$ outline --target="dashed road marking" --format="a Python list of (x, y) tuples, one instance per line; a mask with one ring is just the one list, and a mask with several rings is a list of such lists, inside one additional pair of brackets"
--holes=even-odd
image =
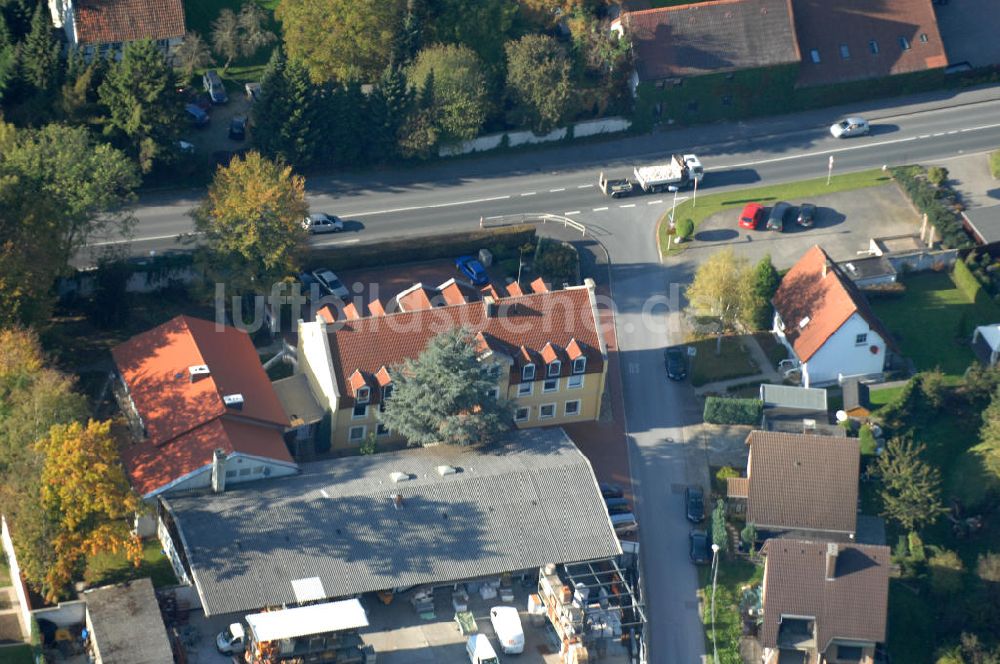
[(633, 208), (637, 205), (633, 203), (631, 204), (629, 204), (619, 205), (620, 208)]
[(551, 194), (552, 193), (565, 191), (565, 188), (554, 188), (549, 190)]
[(945, 134), (945, 132), (937, 132), (939, 133), (934, 133), (933, 136), (936, 137), (944, 136)]
[(651, 201), (647, 202), (647, 205), (654, 205), (663, 203), (662, 199), (660, 200)]
[(564, 216), (574, 215), (579, 214), (582, 212), (578, 210), (575, 211), (570, 211), (564, 212)]
[(484, 218), (487, 220), (491, 220), (503, 218), (504, 215), (495, 215), (493, 216), (488, 216)]
[(585, 184), (583, 185), (578, 185), (577, 188), (580, 189), (590, 188), (594, 186), (593, 184)]
[(519, 195), (523, 197), (527, 196), (531, 196), (536, 195), (537, 192), (524, 192)]
[(594, 212), (605, 211), (609, 209), (607, 206), (603, 207), (593, 208), (593, 210)]

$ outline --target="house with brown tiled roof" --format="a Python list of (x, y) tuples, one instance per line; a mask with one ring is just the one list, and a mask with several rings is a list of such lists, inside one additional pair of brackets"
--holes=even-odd
[(707, 2), (626, 12), (612, 23), (611, 29), (630, 38), (637, 67), (633, 77), (633, 87), (643, 82), (659, 83), (670, 81), (679, 82), (682, 78), (757, 68), (796, 64), (801, 60), (795, 33), (791, 0), (712, 0)]
[(884, 371), (888, 352), (895, 349), (890, 335), (872, 310), (865, 297), (853, 282), (822, 248), (815, 244), (785, 275), (772, 301), (775, 311), (772, 332), (789, 351), (800, 369), (802, 384), (807, 387), (838, 383), (849, 377), (880, 377)]
[(156, 43), (168, 58), (172, 57), (177, 48), (182, 42), (186, 31), (183, 5), (182, 0), (47, 0), (54, 27), (63, 29), (70, 47), (80, 49), (87, 61), (95, 55), (120, 57), (124, 44), (142, 39), (149, 39)]
[(838, 0), (834, 2), (819, 0), (793, 0), (795, 28), (803, 58), (799, 69), (798, 84), (802, 86), (822, 85), (944, 68), (948, 63), (932, 0), (886, 0), (879, 2), (868, 0)]
[(876, 645), (885, 641), (886, 633), (890, 554), (889, 547), (789, 539), (767, 540), (762, 551), (765, 557), (762, 596), (764, 621), (760, 634), (764, 664), (795, 662), (806, 664), (873, 664)]
[(746, 522), (754, 524), (761, 538), (792, 535), (849, 541), (854, 538), (857, 528), (857, 507), (860, 455), (859, 439), (753, 430), (746, 440), (749, 449), (746, 478), (734, 478), (728, 482), (728, 496), (736, 505), (745, 505)]
[(493, 399), (502, 395), (515, 402), (514, 422), (517, 427), (545, 426), (598, 419), (606, 379), (607, 349), (597, 314), (593, 282), (583, 286), (498, 298), (486, 294), (482, 299), (453, 299), (449, 283), (441, 285), (448, 298), (434, 298), (432, 306), (402, 306), (402, 310), (354, 319), (338, 318), (336, 324), (320, 318), (298, 324), (297, 372), (305, 374), (316, 398), (331, 414), (331, 444), (335, 450), (350, 451), (374, 433), (380, 445), (392, 445), (404, 442), (377, 422), (377, 414), (392, 394), (393, 373), (404, 360), (417, 357), (435, 335), (457, 327), (467, 327), (476, 337), (480, 357), (497, 361), (502, 367)]
[[(117, 369), (115, 396), (131, 425), (134, 440), (121, 451), (123, 463), (133, 488), (146, 499), (162, 493), (205, 488), (214, 482), (235, 483), (297, 473), (298, 469), (283, 438), (292, 422), (264, 369), (246, 331), (189, 316), (179, 316), (116, 346), (111, 352)], [(222, 474), (213, 480), (213, 472)], [(223, 454), (216, 460), (215, 451)]]

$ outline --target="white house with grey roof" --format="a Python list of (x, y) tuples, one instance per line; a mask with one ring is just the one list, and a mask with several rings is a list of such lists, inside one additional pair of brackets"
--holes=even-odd
[(238, 486), (221, 493), (162, 497), (160, 537), (180, 578), (191, 580), (206, 615), (254, 611), (269, 606), (298, 604), (308, 600), (334, 599), (406, 586), (448, 583), (559, 564), (612, 559), (622, 553), (590, 464), (561, 428), (517, 430), (510, 440), (485, 447), (436, 446), (302, 464), (302, 475), (257, 482), (250, 491)]

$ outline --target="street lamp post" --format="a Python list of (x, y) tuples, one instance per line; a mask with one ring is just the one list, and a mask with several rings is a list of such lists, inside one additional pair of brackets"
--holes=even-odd
[(715, 603), (716, 587), (718, 564), (718, 553), (721, 547), (714, 542), (711, 546), (713, 554), (712, 563), (712, 584), (711, 607), (712, 636), (713, 648), (713, 660), (714, 664), (719, 664), (716, 641), (715, 616)]
[(673, 193), (673, 200), (669, 220), (670, 218), (670, 226), (673, 228), (675, 224), (674, 215), (676, 204), (677, 194), (680, 189), (676, 186), (670, 185), (667, 190)]

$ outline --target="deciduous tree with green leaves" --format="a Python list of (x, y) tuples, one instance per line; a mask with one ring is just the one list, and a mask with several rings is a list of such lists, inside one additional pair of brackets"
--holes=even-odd
[(284, 43), (289, 59), (298, 61), (304, 65), (314, 83), (322, 83), (332, 79), (343, 82), (357, 79), (364, 82), (375, 80), (389, 63), (400, 32), (407, 0), (282, 0), (274, 15), (282, 22)]
[(882, 480), (881, 496), (883, 501), (883, 513), (909, 531), (917, 531), (924, 526), (932, 524), (945, 510), (940, 499), (940, 471), (919, 458), (926, 446), (901, 438), (893, 438), (887, 444), (876, 465)]
[(491, 360), (479, 360), (474, 336), (468, 329), (456, 328), (433, 337), (420, 356), (392, 369), (393, 391), (384, 411), (378, 414), (380, 422), (407, 440), (410, 445), (423, 445), (437, 442), (458, 445), (468, 445), (492, 440), (512, 427), (512, 405), (501, 389), (499, 399), (494, 393), (506, 379), (501, 377), (500, 366)]
[(210, 48), (198, 32), (189, 32), (184, 35), (183, 41), (175, 51), (175, 58), (182, 71), (186, 81), (190, 80), (195, 69), (207, 67), (214, 63)]
[(712, 319), (718, 327), (716, 354), (721, 353), (721, 338), (724, 333), (737, 331), (751, 326), (760, 301), (754, 282), (753, 271), (746, 259), (735, 255), (730, 247), (712, 255), (698, 267), (693, 280), (686, 293), (691, 307), (696, 315)]
[(479, 0), (470, 3), (465, 0), (431, 0), (427, 5), (429, 15), (426, 21), (427, 43), (455, 44), (467, 46), (475, 51), (485, 64), (487, 69), (494, 70), (502, 67), (504, 56), (504, 43), (512, 36), (518, 16), (519, 3), (515, 0)]
[(561, 124), (572, 112), (572, 97), (571, 62), (562, 45), (552, 37), (545, 35), (526, 35), (518, 40), (508, 42), (505, 46), (507, 70), (507, 92), (514, 102), (517, 111), (537, 133), (546, 133)]
[(192, 214), (198, 230), (204, 233), (206, 243), (211, 253), (211, 270), (216, 276), (227, 280), (232, 288), (245, 293), (263, 293), (269, 290), (272, 282), (282, 279), (295, 271), (307, 235), (301, 224), (308, 211), (304, 196), (304, 178), (292, 173), (292, 168), (280, 160), (272, 161), (253, 151), (242, 157), (235, 157), (229, 165), (218, 169), (204, 201)]
[(729, 549), (729, 539), (726, 527), (726, 509), (724, 500), (719, 497), (711, 515), (711, 539), (713, 544), (718, 546), (720, 552), (727, 552)]
[(129, 152), (138, 161), (142, 173), (148, 173), (156, 162), (166, 160), (174, 155), (182, 121), (183, 105), (181, 97), (175, 91), (176, 84), (173, 72), (159, 48), (151, 40), (143, 39), (125, 45), (122, 59), (112, 65), (105, 80), (99, 89), (99, 98), (109, 111), (108, 131), (122, 138)]
[(440, 139), (446, 143), (470, 139), (477, 136), (485, 121), (488, 107), (486, 81), (479, 58), (471, 49), (465, 46), (447, 45), (435, 45), (422, 50), (405, 72), (410, 87), (419, 91), (421, 105), (429, 110), (433, 122), (440, 132)]

